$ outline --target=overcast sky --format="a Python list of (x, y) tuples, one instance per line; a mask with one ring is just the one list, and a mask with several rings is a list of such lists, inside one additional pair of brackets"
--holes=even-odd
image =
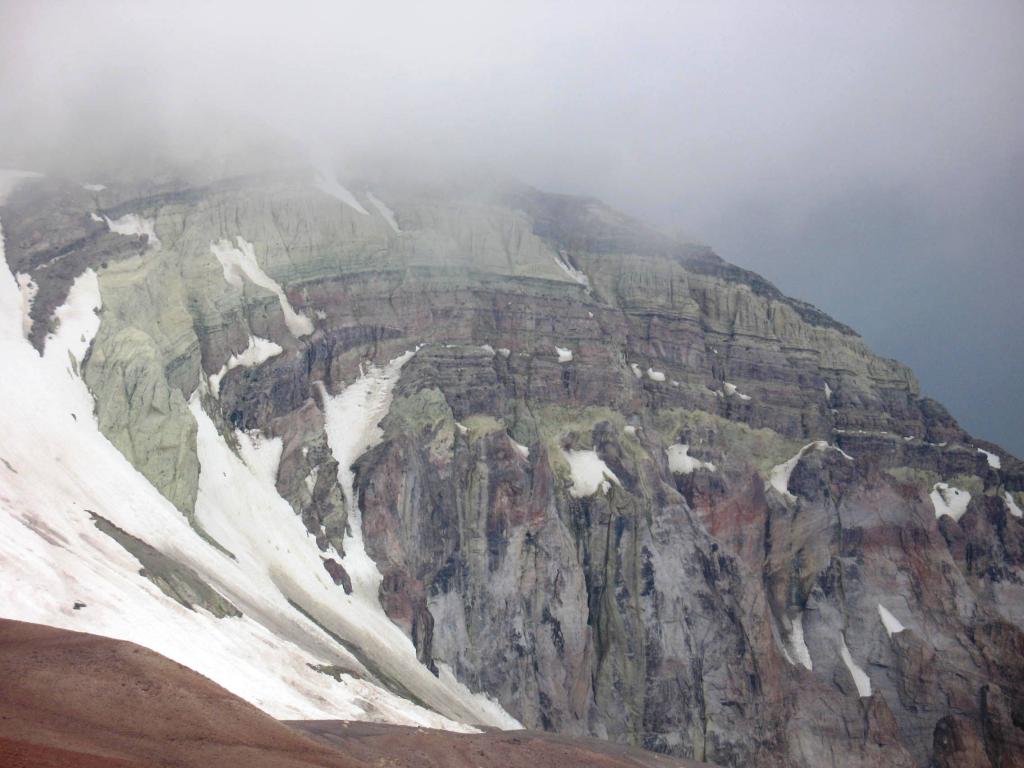
[(900, 2), (549, 2), (238, 2), (61, 2), (0, 0), (0, 164), (136, 152), (141, 147), (210, 142), (270, 129), (313, 151), (329, 150), (350, 161), (380, 152), (422, 170), (479, 169), (506, 174), (548, 190), (592, 194), (640, 218), (709, 243), (726, 259), (764, 274), (788, 294), (810, 301), (860, 331), (876, 351), (908, 362), (919, 375), (924, 392), (943, 401), (969, 430), (1024, 455), (1024, 1)]

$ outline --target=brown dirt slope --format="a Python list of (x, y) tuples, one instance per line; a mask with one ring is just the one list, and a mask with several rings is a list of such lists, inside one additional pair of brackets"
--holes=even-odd
[(0, 765), (108, 767), (162, 765), (202, 768), (217, 766), (245, 768), (297, 768), (359, 766), (331, 749), (294, 731), (192, 670), (134, 644), (38, 625), (4, 620), (0, 622), (0, 739)]
[[(597, 739), (570, 737), (535, 731), (500, 731), (477, 734), (456, 734), (440, 731), (361, 722), (327, 721), (285, 721), (291, 725), (343, 750), (347, 754), (373, 765), (383, 764), (393, 768), (476, 768), (484, 766), (499, 766), (503, 768), (567, 768), (572, 765), (593, 768), (696, 768), (708, 765), (666, 756)], [(387, 756), (386, 763), (376, 762)]]
[(135, 644), (51, 627), (0, 619), (0, 766), (7, 768), (141, 768), (155, 765), (188, 768), (356, 768), (373, 765), (460, 768), (568, 768), (590, 766), (601, 768), (685, 768), (699, 765), (597, 740), (572, 738), (526, 731), (468, 735), (386, 725), (332, 721), (280, 723), (192, 670)]

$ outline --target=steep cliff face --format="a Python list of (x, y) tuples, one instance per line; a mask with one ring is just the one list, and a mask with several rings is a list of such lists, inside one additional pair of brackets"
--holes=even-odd
[[(23, 184), (1, 210), (9, 267), (38, 284), (29, 339), (40, 348), (73, 279), (87, 267), (97, 271), (103, 306), (98, 330), (82, 366), (102, 433), (207, 539), (230, 551), (203, 523), (201, 437), (207, 419), (240, 456), (265, 442), (280, 446), (266, 470), (277, 493), (301, 520), (339, 594), (369, 595), (412, 644), (421, 671), (489, 695), (525, 726), (592, 735), (725, 765), (1020, 765), (1024, 726), (1024, 463), (999, 448), (968, 436), (940, 405), (922, 397), (908, 368), (872, 354), (852, 330), (700, 247), (674, 241), (592, 201), (508, 186), (472, 192), (367, 188), (298, 173), (207, 184), (117, 185), (95, 193), (56, 179)], [(349, 647), (374, 678), (452, 718), (467, 718), (467, 708), (375, 650), (338, 608), (312, 607), (277, 574), (277, 589)]]

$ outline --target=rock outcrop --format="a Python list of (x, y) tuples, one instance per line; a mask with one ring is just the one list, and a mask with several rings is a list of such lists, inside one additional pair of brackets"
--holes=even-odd
[[(450, 669), (462, 683), (489, 694), (526, 727), (602, 738), (723, 765), (1018, 766), (1024, 737), (1024, 462), (965, 433), (940, 405), (924, 397), (907, 367), (872, 354), (854, 331), (699, 246), (676, 242), (594, 201), (508, 186), (472, 192), (356, 188), (361, 211), (298, 174), (82, 193), (55, 179), (24, 186), (2, 211), (9, 264), (38, 283), (33, 329), (45, 328), (75, 273), (96, 268), (103, 298), (102, 323), (83, 369), (103, 432), (187, 516), (194, 510), (199, 469), (190, 401), (197, 396), (225, 436), (252, 431), (283, 441), (275, 486), (314, 536), (337, 588), (352, 591), (346, 564), (353, 526), (381, 575), (379, 601), (434, 675)], [(325, 431), (325, 404), (371, 362), (381, 365), (411, 349), (381, 427), (383, 437), (355, 463), (354, 499), (346, 496)], [(102, 222), (129, 215), (151, 221), (155, 237), (117, 234)], [(281, 351), (260, 360), (245, 355), (256, 338)], [(236, 268), (216, 253), (238, 252)]]

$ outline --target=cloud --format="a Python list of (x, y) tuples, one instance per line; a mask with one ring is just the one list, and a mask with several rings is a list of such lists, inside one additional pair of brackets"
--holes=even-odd
[[(945, 334), (953, 358), (974, 367), (1024, 358), (1020, 333), (1023, 247), (1018, 223), (1024, 150), (1024, 4), (1010, 0), (977, 4), (922, 0), (841, 4), (812, 2), (322, 2), (6, 2), (0, 8), (0, 165), (77, 169), (143, 168), (156, 156), (217, 155), (255, 145), (308, 155), (327, 156), (355, 169), (373, 161), (430, 175), (481, 169), (558, 191), (592, 194), (667, 229), (693, 232), (735, 262), (753, 268), (866, 332), (871, 343), (905, 359), (915, 357), (928, 333)], [(969, 424), (984, 424), (968, 387), (948, 389), (949, 369), (915, 359), (927, 390), (940, 393)], [(983, 425), (1024, 452), (1024, 406), (1010, 405), (1008, 383), (1003, 403), (1014, 414)], [(1020, 363), (1005, 362), (987, 370), (988, 380), (1021, 380)]]

